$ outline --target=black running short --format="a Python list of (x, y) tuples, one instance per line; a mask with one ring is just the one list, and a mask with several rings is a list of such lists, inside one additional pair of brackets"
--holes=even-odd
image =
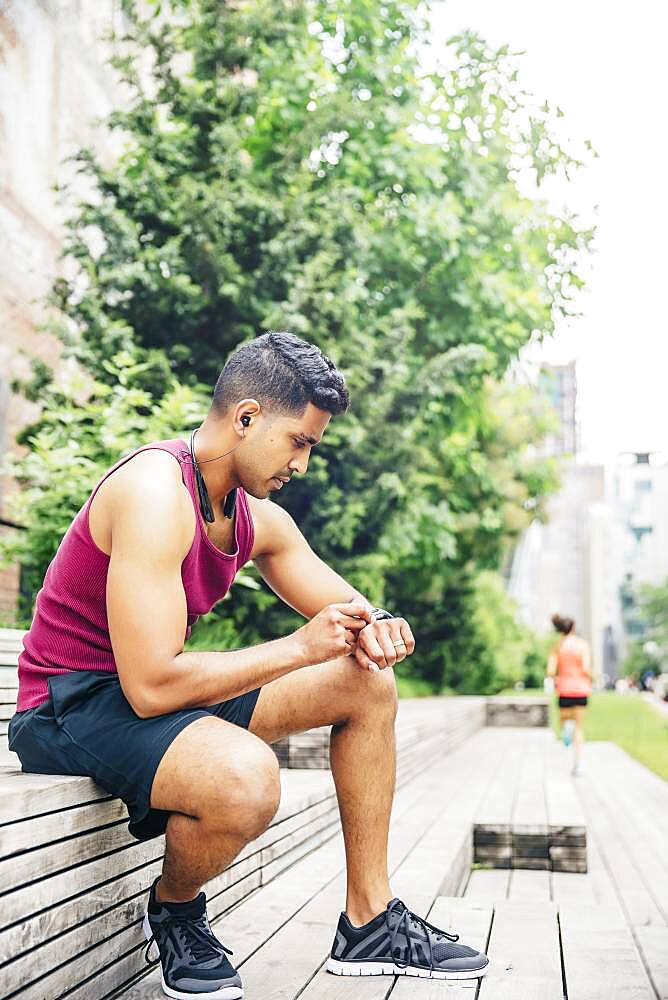
[(164, 833), (170, 812), (149, 807), (153, 780), (161, 759), (176, 736), (194, 720), (213, 714), (247, 729), (261, 688), (215, 705), (184, 709), (144, 719), (136, 714), (125, 697), (117, 674), (96, 670), (76, 671), (48, 678), (49, 698), (37, 707), (15, 713), (9, 723), (8, 745), (18, 756), (24, 772), (90, 776), (104, 789), (125, 801), (129, 815), (128, 832), (138, 840), (147, 840)]
[(564, 708), (578, 706), (586, 706), (588, 703), (588, 696), (559, 696), (559, 707)]

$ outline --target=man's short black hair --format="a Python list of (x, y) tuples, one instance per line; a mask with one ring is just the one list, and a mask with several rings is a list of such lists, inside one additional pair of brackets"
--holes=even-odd
[(289, 416), (301, 416), (309, 402), (318, 408), (335, 415), (345, 412), (349, 405), (349, 394), (343, 377), (334, 364), (319, 348), (288, 332), (268, 332), (243, 345), (228, 359), (217, 380), (213, 395), (212, 408), (219, 417), (240, 400), (247, 397), (255, 398), (264, 408)]

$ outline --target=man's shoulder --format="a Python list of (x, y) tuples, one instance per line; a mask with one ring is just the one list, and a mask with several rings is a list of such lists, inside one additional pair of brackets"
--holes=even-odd
[(162, 489), (171, 485), (184, 486), (180, 464), (177, 456), (172, 452), (156, 446), (151, 446), (137, 451), (105, 481), (110, 484), (122, 482), (136, 484), (139, 489), (155, 487)]
[(137, 453), (104, 482), (106, 497), (111, 515), (122, 516), (130, 510), (139, 506), (148, 510), (166, 513), (188, 522), (193, 518), (192, 502), (182, 477), (180, 465), (174, 454), (160, 448), (150, 448)]

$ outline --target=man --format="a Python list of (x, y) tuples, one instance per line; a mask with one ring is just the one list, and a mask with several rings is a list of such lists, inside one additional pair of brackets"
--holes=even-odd
[[(347, 894), (327, 968), (336, 975), (395, 973), (441, 978), (472, 978), (485, 974), (486, 957), (426, 923), (392, 895), (387, 872), (388, 829), (395, 782), (394, 723), (398, 698), (392, 667), (414, 651), (414, 637), (406, 620), (374, 607), (314, 553), (290, 516), (267, 497), (297, 473), (306, 474), (311, 450), (319, 444), (332, 416), (346, 411), (350, 399), (342, 376), (318, 348), (286, 333), (268, 333), (241, 347), (222, 368), (206, 420), (189, 438), (153, 443), (127, 456), (106, 474), (69, 528), (47, 572), (19, 666), (19, 699), (8, 737), (25, 770), (89, 775), (128, 804), (131, 833), (139, 840), (166, 833), (163, 871), (151, 886), (144, 924), (148, 959), (160, 960), (164, 993), (172, 997), (242, 998), (241, 980), (209, 926), (202, 886), (226, 868), (246, 844), (267, 828), (278, 807), (280, 789), (278, 761), (268, 745), (288, 735), (331, 723), (331, 761), (346, 848)], [(227, 652), (183, 652), (193, 622), (226, 594), (239, 567), (251, 558), (270, 588), (309, 621), (290, 635), (249, 648)]]

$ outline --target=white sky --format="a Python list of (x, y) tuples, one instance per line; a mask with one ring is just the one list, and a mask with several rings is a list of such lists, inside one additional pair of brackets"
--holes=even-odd
[(526, 53), (519, 58), (520, 80), (528, 91), (557, 104), (565, 113), (564, 125), (577, 142), (589, 138), (600, 156), (570, 184), (562, 183), (551, 194), (555, 207), (565, 203), (593, 218), (593, 207), (597, 205), (598, 236), (587, 291), (579, 305), (584, 316), (565, 325), (540, 353), (548, 361), (576, 360), (579, 386), (579, 416), (583, 460), (601, 461), (621, 450), (668, 450), (668, 276), (666, 246), (668, 239), (668, 119), (667, 54), (668, 4), (663, 0), (637, 0), (632, 4), (609, 0), (562, 0), (558, 5), (532, 0), (446, 0), (434, 16), (434, 42), (470, 27), (495, 46), (507, 42), (512, 50)]

